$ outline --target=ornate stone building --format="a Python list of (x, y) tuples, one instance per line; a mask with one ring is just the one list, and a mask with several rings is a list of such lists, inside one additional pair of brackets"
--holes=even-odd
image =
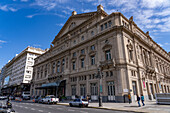
[[(91, 96), (92, 100), (98, 100), (99, 91), (102, 92), (103, 101), (109, 101), (124, 102), (127, 98), (128, 93), (130, 93), (134, 102), (137, 94), (139, 95), (143, 94), (146, 99), (155, 99), (154, 93), (165, 93), (170, 92), (170, 55), (155, 42), (152, 39), (149, 35), (149, 32), (145, 33), (135, 24), (132, 17), (129, 19), (119, 12), (114, 12), (109, 15), (103, 10), (103, 6), (99, 5), (96, 12), (78, 14), (74, 11), (53, 41), (50, 49), (45, 53), (35, 59), (34, 71), (31, 90), (31, 95), (42, 95), (53, 94), (57, 96), (63, 95), (70, 99), (74, 99), (75, 95), (82, 96)], [(98, 68), (100, 68), (102, 72), (102, 86), (99, 85), (99, 79), (95, 77), (98, 72)]]

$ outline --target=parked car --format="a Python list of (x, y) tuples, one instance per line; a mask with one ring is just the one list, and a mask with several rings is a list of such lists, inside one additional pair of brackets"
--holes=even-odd
[(9, 96), (10, 101), (11, 100), (15, 100), (15, 96)]
[(7, 96), (0, 96), (0, 100), (4, 100), (7, 99)]
[(22, 99), (25, 100), (29, 100), (30, 98), (30, 92), (29, 91), (26, 91), (22, 92)]
[(76, 99), (70, 102), (69, 103), (70, 107), (75, 106), (84, 107), (88, 107), (88, 103), (89, 104), (87, 100), (88, 99)]
[(50, 95), (46, 96), (46, 97), (42, 99), (42, 103), (48, 103), (49, 104), (54, 103), (58, 103), (59, 102), (59, 98), (57, 98), (53, 95)]
[(33, 100), (33, 102), (38, 103), (42, 103), (42, 99), (45, 97), (41, 96), (36, 96)]

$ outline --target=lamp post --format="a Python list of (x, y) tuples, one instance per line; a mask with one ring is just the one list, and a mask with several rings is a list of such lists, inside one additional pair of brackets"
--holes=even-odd
[(101, 70), (102, 69), (98, 68), (97, 78), (99, 78), (99, 107), (103, 106), (102, 105), (102, 91), (103, 93), (102, 88), (102, 75)]

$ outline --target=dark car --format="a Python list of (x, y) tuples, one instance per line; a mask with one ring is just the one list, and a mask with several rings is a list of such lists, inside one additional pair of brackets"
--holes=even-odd
[(23, 96), (23, 98), (22, 96), (23, 100), (30, 100), (30, 96)]
[(15, 100), (15, 96), (9, 96), (10, 101), (11, 100)]
[(42, 98), (43, 100), (44, 96), (36, 96), (33, 100), (33, 102), (38, 103), (42, 103)]

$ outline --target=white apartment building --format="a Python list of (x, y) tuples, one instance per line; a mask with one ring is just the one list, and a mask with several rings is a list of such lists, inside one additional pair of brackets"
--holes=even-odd
[(28, 47), (19, 54), (14, 57), (13, 61), (11, 61), (11, 65), (13, 65), (12, 68), (12, 74), (10, 76), (10, 85), (20, 85), (22, 83), (30, 83), (30, 82), (32, 78), (33, 70), (34, 60), (35, 58), (45, 52), (45, 51), (38, 48)]
[[(11, 90), (6, 92), (5, 95), (8, 92), (13, 92), (15, 88), (15, 91), (19, 89), (15, 87), (17, 86), (17, 87), (23, 84), (29, 84), (32, 78), (33, 71), (34, 59), (38, 56), (44, 53), (45, 51), (39, 48), (29, 47), (28, 47), (22, 51), (21, 53), (17, 54), (16, 55), (12, 60), (7, 63), (6, 68), (6, 74), (4, 78), (8, 77), (9, 75), (9, 81), (8, 88), (9, 86)], [(20, 88), (20, 94), (22, 90)]]

